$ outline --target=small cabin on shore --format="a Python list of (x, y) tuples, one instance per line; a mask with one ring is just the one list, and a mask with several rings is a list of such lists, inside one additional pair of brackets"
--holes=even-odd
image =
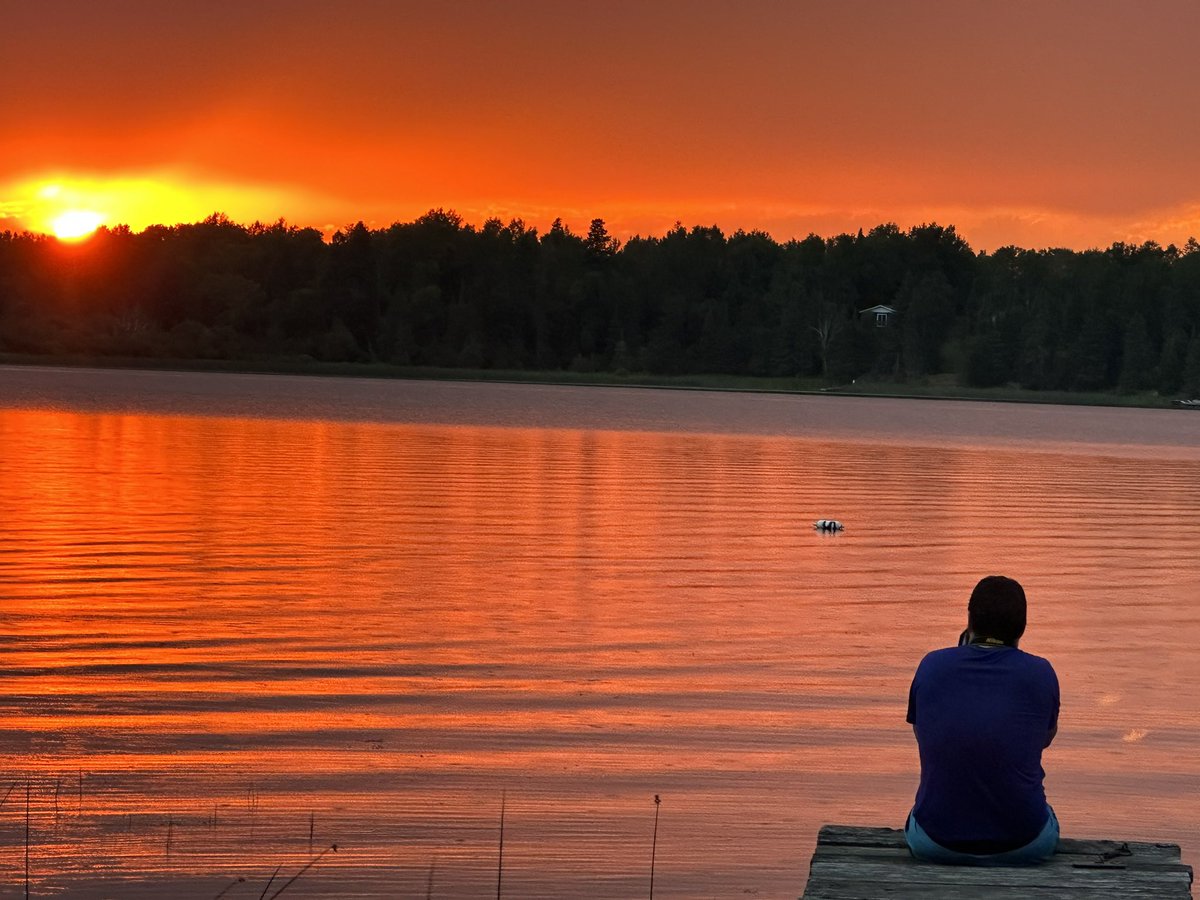
[(889, 306), (883, 305), (878, 305), (858, 311), (862, 317), (873, 317), (875, 326), (881, 328), (890, 327), (894, 318), (897, 314), (897, 310)]

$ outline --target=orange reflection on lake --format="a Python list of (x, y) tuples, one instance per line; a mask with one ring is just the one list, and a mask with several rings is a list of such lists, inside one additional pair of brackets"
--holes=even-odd
[[(1051, 797), (1069, 833), (1181, 841), (1188, 858), (1197, 845), (1195, 797), (1200, 661), (1196, 661), (1200, 461), (1189, 449), (1140, 455), (1058, 443), (996, 446), (948, 431), (947, 440), (761, 434), (743, 430), (499, 426), (460, 421), (352, 421), (296, 416), (282, 392), (279, 417), (0, 407), (0, 610), (3, 791), (20, 784), (0, 809), (0, 882), (18, 883), (26, 782), (31, 782), (34, 878), (40, 892), (159, 897), (168, 889), (207, 897), (245, 876), (225, 897), (256, 897), (277, 865), (295, 872), (328, 842), (340, 846), (303, 877), (316, 896), (477, 895), (494, 885), (500, 797), (506, 796), (505, 884), (515, 897), (626, 897), (644, 891), (655, 794), (662, 796), (654, 891), (664, 897), (797, 894), (818, 829), (822, 822), (899, 823), (916, 787), (916, 752), (903, 712), (909, 678), (922, 653), (956, 639), (974, 580), (997, 570), (1021, 579), (1032, 601), (1027, 648), (1052, 659), (1064, 684), (1061, 734), (1046, 759)], [(829, 515), (848, 523), (842, 535), (817, 535), (810, 522)]]

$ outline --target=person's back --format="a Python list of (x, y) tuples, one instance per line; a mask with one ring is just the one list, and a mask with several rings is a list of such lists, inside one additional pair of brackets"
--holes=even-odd
[(921, 780), (906, 832), (915, 855), (945, 863), (1032, 863), (1052, 853), (1057, 841), (1057, 822), (1045, 799), (1041, 753), (1055, 735), (1059, 702), (1057, 677), (1048, 661), (1017, 649), (1016, 643), (1025, 627), (1025, 598), (1018, 583), (993, 575), (981, 581), (971, 599), (969, 628), (961, 646), (931, 652), (922, 660), (910, 688), (908, 718), (914, 728), (920, 752)]

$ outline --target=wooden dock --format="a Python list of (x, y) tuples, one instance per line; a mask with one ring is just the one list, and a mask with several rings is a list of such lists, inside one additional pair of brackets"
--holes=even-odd
[(1060, 839), (1056, 855), (1041, 865), (1025, 867), (972, 867), (937, 865), (912, 859), (900, 829), (826, 825), (820, 831), (803, 900), (947, 900), (952, 897), (984, 900), (1191, 900), (1192, 869), (1181, 862), (1180, 848), (1177, 844), (1068, 839)]

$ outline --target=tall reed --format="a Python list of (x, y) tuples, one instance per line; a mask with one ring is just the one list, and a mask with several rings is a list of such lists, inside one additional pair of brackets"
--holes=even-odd
[(282, 867), (281, 863), (274, 871), (260, 894), (258, 900), (264, 900), (275, 879)]
[(337, 853), (338, 845), (335, 843), (324, 850), (303, 867), (288, 881), (266, 900), (274, 900), (278, 897), (306, 872), (330, 851)]
[(25, 813), (25, 855), (24, 878), (24, 893), (26, 900), (29, 900), (30, 894), (30, 800), (30, 783), (27, 781)]
[(237, 885), (245, 882), (246, 880), (244, 876), (238, 876), (214, 896), (213, 900), (219, 900), (231, 889)]
[(496, 894), (497, 900), (501, 900), (502, 888), (504, 837), (506, 799), (506, 790), (502, 790), (502, 801), (500, 819), (499, 848), (497, 880), (497, 885)]
[(659, 811), (661, 801), (660, 797), (657, 793), (654, 797), (655, 811), (654, 824), (652, 842), (652, 852), (649, 893), (650, 900), (653, 900), (656, 853), (657, 834)]

